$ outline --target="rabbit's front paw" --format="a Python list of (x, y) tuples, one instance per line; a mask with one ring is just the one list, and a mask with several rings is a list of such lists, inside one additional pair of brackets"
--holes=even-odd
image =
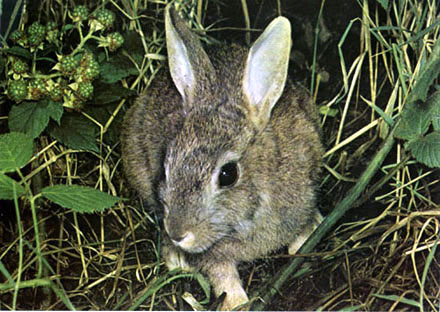
[(290, 244), (288, 248), (288, 251), (289, 255), (294, 255), (306, 241), (315, 230), (320, 224), (322, 222), (323, 218), (323, 217), (320, 212), (316, 212), (314, 215), (312, 224), (303, 232), (293, 240)]
[(196, 269), (195, 268), (188, 264), (185, 258), (185, 256), (183, 252), (175, 247), (172, 243), (167, 240), (163, 245), (163, 249), (162, 253), (164, 260), (165, 258), (165, 263), (168, 269), (169, 270), (180, 269), (183, 271), (188, 272), (192, 272)]
[(245, 291), (241, 286), (242, 285), (238, 285), (238, 287), (232, 288), (229, 289), (226, 295), (226, 297), (222, 303), (220, 307), (220, 310), (225, 311), (230, 311), (233, 309), (241, 308), (238, 310), (247, 309), (250, 308), (246, 306), (242, 307), (239, 307), (249, 302), (248, 296), (247, 295)]
[(248, 296), (242, 286), (236, 266), (234, 262), (212, 262), (207, 268), (206, 272), (211, 281), (217, 298), (226, 292), (226, 296), (220, 307), (220, 310), (231, 310), (235, 308), (243, 308), (241, 306), (248, 302), (249, 302)]

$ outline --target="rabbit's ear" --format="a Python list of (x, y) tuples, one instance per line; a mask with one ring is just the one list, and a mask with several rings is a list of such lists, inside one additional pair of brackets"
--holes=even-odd
[(269, 120), (272, 109), (281, 95), (285, 85), (289, 60), (291, 44), (291, 31), (290, 22), (285, 17), (277, 17), (267, 26), (265, 30), (255, 42), (252, 46), (249, 52), (245, 68), (243, 79), (243, 86), (244, 94), (247, 98), (252, 119), (259, 128), (264, 128)]
[(183, 98), (186, 105), (191, 105), (194, 97), (204, 89), (209, 88), (215, 79), (215, 71), (207, 55), (203, 49), (199, 40), (186, 26), (174, 8), (168, 5), (165, 14), (165, 20), (166, 38), (168, 54), (168, 59), (171, 75), (175, 85)]

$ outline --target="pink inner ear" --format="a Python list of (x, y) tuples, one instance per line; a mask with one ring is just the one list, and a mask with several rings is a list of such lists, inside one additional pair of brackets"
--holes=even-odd
[(179, 92), (184, 99), (191, 93), (194, 87), (195, 81), (194, 73), (190, 61), (187, 49), (183, 41), (179, 36), (175, 28), (167, 10), (166, 19), (166, 36), (168, 55), (168, 61), (170, 69), (170, 73), (174, 83)]
[(243, 80), (243, 90), (249, 101), (249, 103), (260, 118), (268, 118), (271, 110), (281, 95), (286, 81), (288, 64), (289, 60), (291, 43), (291, 36), (290, 23), (285, 17), (278, 17), (271, 22), (250, 49)]

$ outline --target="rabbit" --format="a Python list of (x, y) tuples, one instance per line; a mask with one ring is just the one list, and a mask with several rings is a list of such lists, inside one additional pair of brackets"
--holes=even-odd
[(287, 77), (288, 64), (291, 46), (291, 30), (289, 21), (284, 17), (274, 18), (250, 49), (234, 44), (224, 44), (204, 50), (197, 36), (188, 29), (174, 8), (168, 5), (165, 10), (165, 29), (169, 70), (159, 74), (146, 94), (139, 97), (125, 115), (121, 136), (123, 168), (130, 184), (151, 207), (163, 212), (164, 233), (162, 254), (169, 269), (179, 268), (190, 271), (199, 271), (208, 277), (217, 297), (226, 293), (221, 309), (229, 310), (247, 303), (249, 299), (242, 285), (237, 269), (237, 263), (262, 257), (289, 245), (289, 253), (294, 254), (320, 222), (322, 217), (316, 205), (317, 188), (323, 152), (317, 112), (306, 90), (293, 84)]

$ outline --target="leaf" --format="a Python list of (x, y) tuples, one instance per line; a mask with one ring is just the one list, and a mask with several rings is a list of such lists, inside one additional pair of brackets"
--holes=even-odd
[(381, 4), (384, 9), (387, 10), (389, 2), (389, 0), (377, 0), (378, 3)]
[(326, 105), (323, 105), (319, 107), (319, 114), (323, 115), (327, 115), (331, 117), (335, 117), (338, 113), (338, 110), (333, 108), (331, 108)]
[(408, 103), (414, 102), (418, 100), (425, 101), (430, 87), (433, 83), (436, 78), (440, 75), (440, 40), (436, 40), (433, 50), (427, 61), (423, 66), (420, 72), (417, 77), (417, 80), (408, 98)]
[(401, 116), (401, 119), (396, 130), (395, 136), (398, 138), (408, 140), (413, 140), (426, 133), (429, 128), (431, 122), (431, 118), (429, 106), (421, 101), (416, 101), (418, 102), (409, 103), (404, 109)]
[(61, 117), (64, 111), (62, 105), (49, 100), (44, 100), (37, 102), (28, 102), (13, 106), (10, 112), (8, 124), (11, 131), (23, 132), (34, 138), (38, 137), (48, 125), (50, 117), (59, 123)]
[(64, 114), (61, 120), (60, 125), (56, 125), (52, 123), (49, 125), (48, 130), (51, 136), (58, 140), (67, 146), (74, 149), (81, 149), (90, 151), (99, 152), (98, 148), (95, 141), (96, 137), (96, 126), (90, 121), (81, 115), (77, 113), (73, 113), (69, 114)]
[(28, 136), (22, 133), (16, 132), (11, 132), (11, 133), (0, 135), (0, 172), (11, 172), (26, 165), (29, 160), (31, 159), (33, 151), (33, 140)]
[(139, 72), (132, 62), (125, 56), (121, 53), (113, 55), (109, 60), (100, 64), (100, 73), (101, 81), (108, 84), (113, 84), (119, 81), (132, 75), (138, 75)]
[(8, 54), (16, 56), (22, 57), (28, 60), (32, 60), (33, 56), (31, 52), (30, 53), (27, 49), (17, 46), (12, 46), (14, 47), (4, 49), (3, 51)]
[(431, 99), (432, 104), (431, 113), (432, 124), (435, 131), (440, 131), (440, 91), (435, 93), (434, 94)]
[(75, 185), (67, 186), (69, 185), (56, 185), (43, 188), (41, 194), (46, 198), (65, 208), (71, 209), (77, 212), (84, 213), (90, 213), (102, 211), (112, 207), (117, 202), (124, 199), (123, 198), (110, 195), (90, 187)]
[(127, 97), (133, 96), (137, 95), (137, 91), (125, 88), (119, 84), (113, 85), (111, 87), (107, 84), (97, 82), (95, 85), (95, 96), (92, 104), (96, 106), (99, 105), (103, 105), (113, 103)]
[(24, 187), (11, 178), (2, 173), (0, 173), (0, 200), (10, 200), (14, 199), (14, 184), (15, 186), (15, 193), (16, 197), (20, 197), (25, 191)]
[(50, 117), (59, 124), (64, 113), (64, 110), (61, 102), (55, 102), (51, 100), (46, 100), (48, 101), (46, 109)]
[(72, 29), (74, 26), (73, 24), (67, 24), (63, 26), (61, 31), (64, 32), (66, 32)]
[(374, 294), (373, 295), (379, 298), (395, 302), (401, 302), (418, 308), (420, 307), (420, 303), (419, 302), (412, 299), (407, 299), (407, 298), (395, 295), (385, 295), (377, 294), (378, 293)]
[(440, 167), (440, 131), (435, 131), (427, 135), (419, 137), (417, 140), (413, 140), (407, 143), (407, 147), (411, 152), (414, 157), (420, 162), (430, 167)]
[(204, 292), (206, 299), (201, 302), (201, 304), (205, 304), (209, 303), (210, 299), (211, 292), (210, 291), (210, 284), (206, 278), (201, 274), (196, 272), (195, 277), (202, 288)]
[[(417, 77), (417, 80), (408, 97), (407, 103), (404, 108), (401, 118), (396, 130), (395, 135), (398, 138), (409, 140), (417, 139), (418, 136), (425, 134), (428, 129), (430, 122), (434, 121), (434, 127), (440, 126), (437, 120), (433, 120), (431, 115), (433, 106), (438, 107), (438, 91), (426, 102), (426, 98), (430, 87), (434, 81), (440, 74), (440, 40), (437, 40), (433, 50), (428, 60), (424, 63), (423, 67)], [(437, 108), (437, 114), (440, 110)]]

